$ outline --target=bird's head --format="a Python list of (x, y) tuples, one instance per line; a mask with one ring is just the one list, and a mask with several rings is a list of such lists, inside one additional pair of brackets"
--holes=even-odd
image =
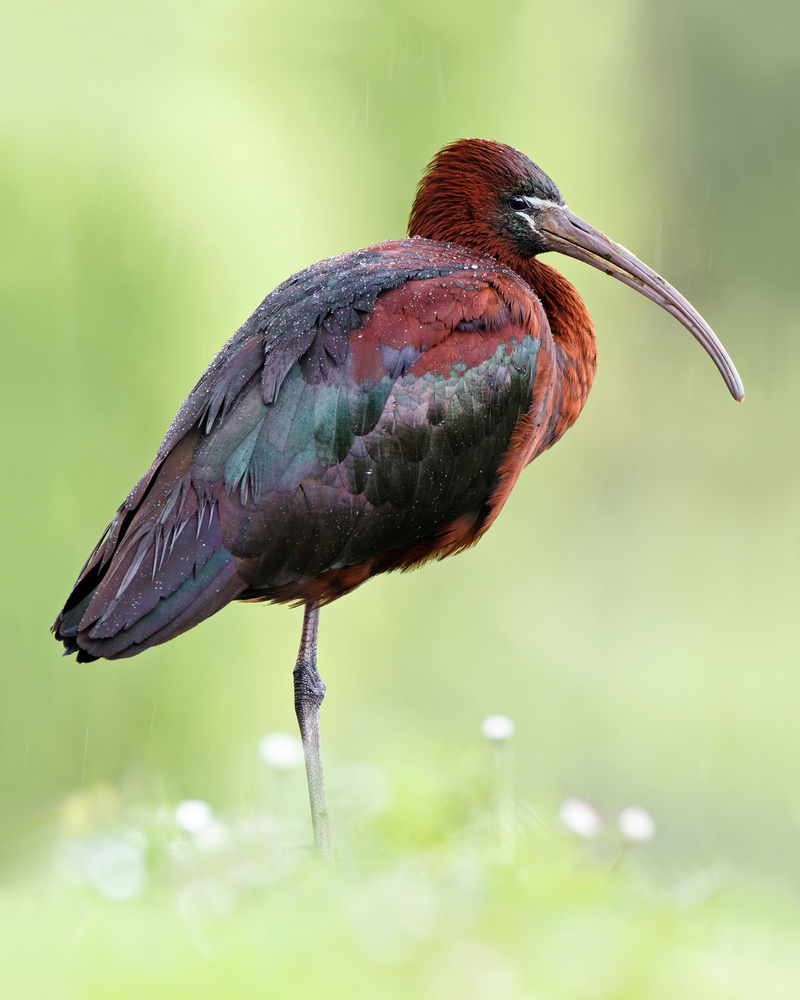
[(681, 322), (701, 344), (718, 367), (732, 395), (740, 401), (745, 396), (741, 380), (726, 351), (706, 322), (681, 294), (635, 256), (569, 210), (557, 186), (533, 161), (512, 147), (497, 142), (478, 139), (461, 139), (443, 148), (435, 156), (420, 183), (409, 220), (409, 235), (456, 243), (492, 256), (511, 269), (526, 271), (525, 264), (539, 254), (554, 251), (579, 259), (609, 274), (654, 301)]
[(512, 147), (496, 142), (478, 139), (466, 139), (452, 143), (438, 152), (420, 182), (409, 222), (409, 234), (447, 242), (456, 242), (492, 255), (513, 266), (549, 249), (536, 224), (540, 211), (548, 206), (564, 207), (564, 199), (554, 182), (530, 159)]

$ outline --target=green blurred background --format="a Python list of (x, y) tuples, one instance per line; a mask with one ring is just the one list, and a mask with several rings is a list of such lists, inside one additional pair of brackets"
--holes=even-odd
[(334, 814), (348, 762), (370, 760), (384, 769), (396, 801), (413, 796), (424, 825), (481, 754), (479, 720), (491, 711), (516, 719), (516, 789), (549, 819), (564, 795), (579, 795), (607, 812), (637, 802), (654, 814), (660, 831), (649, 858), (656, 867), (719, 863), (782, 883), (800, 878), (797, 367), (800, 354), (796, 235), (800, 205), (800, 7), (787, 3), (658, 0), (345, 3), (170, 2), (6, 4), (0, 28), (0, 317), (3, 333), (2, 736), (2, 826), (14, 854), (36, 837), (65, 796), (81, 788), (136, 781), (167, 801), (200, 796), (219, 809), (260, 795), (256, 742), (267, 730), (294, 730), (291, 678), (302, 613), (277, 607), (233, 606), (183, 637), (133, 660), (79, 665), (63, 658), (47, 630), (100, 532), (151, 459), (172, 416), (214, 353), (277, 282), (320, 258), (402, 234), (419, 173), (441, 144), (468, 135), (500, 139), (525, 151), (556, 179), (572, 209), (629, 247), (684, 292), (715, 328), (740, 369), (748, 396), (733, 404), (708, 358), (680, 326), (644, 299), (577, 262), (548, 258), (577, 284), (596, 320), (600, 371), (583, 417), (562, 443), (526, 472), (499, 522), (475, 551), (414, 574), (376, 579), (321, 615), (320, 666), (328, 687), (322, 722)]

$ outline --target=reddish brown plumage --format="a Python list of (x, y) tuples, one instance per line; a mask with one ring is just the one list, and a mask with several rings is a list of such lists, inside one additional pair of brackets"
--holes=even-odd
[(184, 403), (151, 468), (119, 510), (109, 532), (90, 558), (54, 627), (58, 638), (81, 658), (129, 656), (194, 625), (232, 599), (326, 604), (378, 574), (453, 554), (476, 542), (496, 519), (526, 464), (558, 440), (579, 416), (592, 384), (597, 359), (593, 323), (577, 291), (536, 256), (556, 249), (621, 277), (680, 317), (714, 357), (735, 395), (742, 389), (729, 360), (701, 319), (663, 280), (567, 210), (557, 186), (524, 155), (500, 143), (465, 139), (440, 150), (420, 184), (408, 224), (411, 239), (391, 241), (323, 262), (295, 275), (272, 293), (222, 351)]
[(533, 171), (544, 193), (555, 200), (561, 197), (557, 187), (523, 154), (511, 147), (487, 140), (471, 139), (454, 142), (440, 150), (431, 162), (419, 184), (409, 220), (408, 233), (443, 242), (452, 242), (486, 253), (516, 270), (512, 262), (525, 259), (509, 239), (502, 224), (505, 209), (504, 200), (506, 194), (529, 187)]

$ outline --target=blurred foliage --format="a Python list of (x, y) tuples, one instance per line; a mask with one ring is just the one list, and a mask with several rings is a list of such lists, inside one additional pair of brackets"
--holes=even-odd
[[(682, 1), (672, 4), (648, 4), (648, 44), (656, 70), (648, 90), (656, 113), (651, 118), (651, 141), (673, 199), (699, 198), (703, 203), (692, 224), (693, 245), (685, 249), (675, 240), (675, 268), (683, 268), (687, 278), (703, 268), (710, 254), (718, 266), (707, 268), (711, 282), (728, 280), (732, 274), (762, 287), (781, 302), (795, 295), (796, 252), (792, 233), (800, 220), (800, 168), (796, 165), (800, 110), (794, 95), (800, 90), (800, 61), (795, 40), (800, 18), (794, 4), (780, 0), (757, 8), (750, 4)], [(686, 220), (674, 215), (672, 225), (686, 225)]]
[[(502, 139), (528, 152), (559, 182), (571, 208), (627, 245), (685, 291), (719, 333), (743, 374), (749, 399), (736, 407), (692, 338), (651, 304), (575, 261), (554, 261), (584, 293), (599, 329), (600, 371), (585, 415), (564, 442), (524, 475), (502, 517), (476, 551), (413, 575), (376, 580), (322, 614), (319, 664), (329, 687), (322, 720), (330, 779), (351, 762), (376, 764), (391, 776), (402, 831), (435, 838), (442, 798), (474, 756), (480, 718), (504, 710), (517, 720), (518, 790), (546, 811), (572, 793), (610, 810), (638, 801), (656, 816), (660, 835), (647, 856), (652, 871), (719, 863), (776, 880), (798, 880), (798, 607), (797, 330), (800, 309), (793, 238), (800, 202), (797, 35), (800, 9), (790, 3), (637, 0), (474, 3), (171, 2), (130, 5), (36, 0), (5, 5), (0, 26), (0, 308), (3, 332), (3, 668), (0, 707), (0, 826), (12, 857), (45, 843), (60, 802), (80, 788), (142, 781), (156, 803), (199, 795), (222, 809), (257, 801), (260, 777), (253, 748), (265, 730), (293, 728), (291, 678), (301, 615), (279, 608), (234, 606), (177, 640), (136, 660), (82, 665), (62, 659), (47, 629), (103, 527), (150, 460), (174, 412), (216, 350), (270, 289), (290, 273), (324, 256), (401, 234), (420, 171), (443, 142), (468, 134)], [(728, 961), (735, 906), (722, 917), (692, 916), (674, 938), (688, 970), (709, 941), (711, 966)], [(680, 924), (680, 911), (654, 909), (637, 925), (642, 900), (623, 886), (610, 888), (600, 904), (640, 938)], [(515, 898), (487, 939), (494, 942), (540, 891), (539, 874), (519, 898), (507, 874), (499, 898)], [(153, 910), (125, 915), (107, 955), (147, 937)], [(297, 893), (323, 893), (322, 923), (347, 875), (302, 876)], [(63, 899), (47, 916), (78, 905), (88, 936), (103, 918), (90, 903)], [(592, 937), (592, 912), (564, 934)], [(246, 926), (278, 927), (258, 906)], [(606, 995), (694, 995), (687, 989), (635, 993)], [(306, 920), (310, 905), (296, 903), (291, 920)]]
[[(168, 810), (149, 810), (130, 795), (102, 785), (70, 797), (62, 811), (58, 853), (35, 873), (7, 886), (0, 896), (0, 976), (6, 996), (113, 998), (307, 996), (519, 1000), (542, 996), (581, 1000), (747, 1000), (754, 996), (794, 996), (800, 987), (797, 941), (800, 910), (782, 895), (739, 886), (724, 869), (699, 869), (655, 881), (641, 870), (642, 845), (621, 850), (610, 829), (590, 849), (560, 833), (546, 831), (536, 816), (521, 804), (498, 825), (475, 781), (462, 787), (462, 802), (471, 799), (471, 821), (460, 808), (427, 820), (429, 838), (421, 845), (416, 811), (391, 807), (379, 822), (358, 809), (337, 825), (339, 863), (325, 865), (308, 856), (289, 817), (267, 812), (231, 813), (192, 833), (179, 829)], [(291, 782), (299, 792), (304, 777), (296, 771)]]

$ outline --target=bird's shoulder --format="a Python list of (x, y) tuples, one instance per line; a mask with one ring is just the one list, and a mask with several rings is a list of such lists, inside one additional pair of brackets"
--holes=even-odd
[(299, 365), (305, 382), (322, 383), (345, 374), (357, 382), (378, 381), (387, 373), (406, 373), (412, 357), (420, 370), (448, 370), (454, 363), (470, 364), (522, 330), (537, 337), (546, 322), (537, 298), (522, 278), (490, 257), (456, 245), (416, 237), (385, 242), (323, 260), (291, 276), (271, 292), (217, 355), (177, 413), (158, 454), (162, 456), (192, 427), (202, 422), (208, 431), (259, 370), (263, 403), (272, 404), (291, 369)]

